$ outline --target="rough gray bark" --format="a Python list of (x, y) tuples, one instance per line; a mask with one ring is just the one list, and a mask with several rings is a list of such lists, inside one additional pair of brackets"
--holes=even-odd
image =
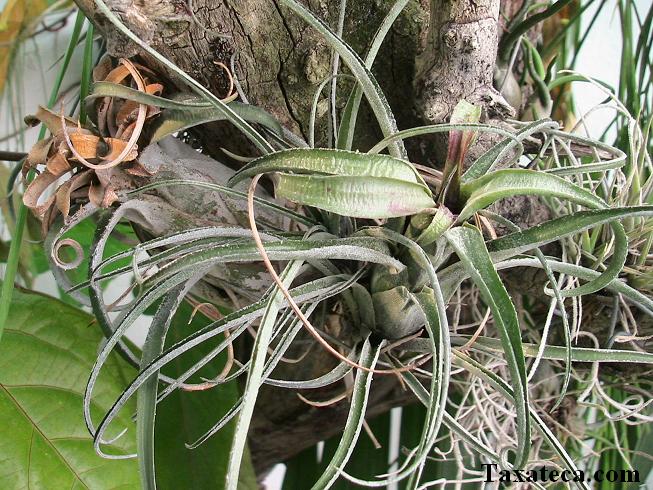
[(499, 0), (492, 0), (483, 2), (442, 2), (439, 8), (432, 9), (432, 14), (427, 40), (428, 48), (420, 55), (418, 76), (419, 92), (418, 109), (425, 122), (436, 123), (446, 120), (459, 100), (464, 99), (472, 103), (485, 107), (490, 117), (504, 118), (513, 112), (493, 86), (493, 79), (499, 36)]
[[(122, 0), (106, 2), (134, 32), (215, 93), (224, 95), (228, 84), (226, 74), (216, 63), (229, 64), (234, 55), (237, 76), (250, 102), (265, 108), (290, 130), (306, 137), (312, 99), (320, 82), (331, 73), (331, 50), (319, 35), (302, 20), (274, 0), (229, 0), (222, 2), (193, 0), (194, 18), (188, 15), (184, 2), (165, 0), (154, 2), (133, 2)], [(413, 123), (412, 108), (414, 99), (412, 84), (415, 62), (428, 18), (428, 3), (415, 1), (410, 4), (391, 32), (380, 55), (375, 70), (402, 126)], [(358, 0), (349, 4), (344, 37), (358, 52), (364, 52), (375, 30), (394, 1)], [(78, 0), (79, 4), (97, 24), (107, 39), (109, 52), (115, 56), (131, 56), (137, 52), (132, 44), (124, 41), (95, 9), (92, 0)], [(340, 2), (311, 0), (308, 4), (312, 11), (334, 26)], [(325, 141), (327, 114), (327, 107), (323, 102), (319, 108), (319, 140)], [(361, 139), (370, 143), (376, 140), (376, 126), (369, 123), (369, 115), (362, 114), (360, 128), (370, 128), (371, 135)], [(216, 154), (215, 137), (202, 138), (208, 153)], [(348, 92), (342, 89), (339, 104), (343, 104)], [(339, 81), (341, 87), (349, 82)], [(216, 132), (224, 131), (224, 127), (219, 127)]]

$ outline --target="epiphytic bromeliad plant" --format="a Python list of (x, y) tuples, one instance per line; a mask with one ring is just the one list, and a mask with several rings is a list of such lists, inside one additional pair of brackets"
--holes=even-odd
[[(636, 327), (653, 313), (653, 301), (640, 283), (652, 239), (647, 220), (653, 208), (643, 199), (617, 199), (615, 182), (651, 193), (650, 161), (636, 122), (630, 119), (629, 152), (563, 129), (542, 114), (552, 77), (522, 30), (555, 13), (556, 4), (513, 27), (505, 53), (524, 52), (525, 76), (535, 81), (531, 121), (490, 121), (476, 101), (458, 100), (448, 122), (399, 130), (387, 100), (370, 71), (383, 40), (408, 2), (400, 0), (389, 9), (363, 60), (323, 21), (295, 0), (279, 2), (319, 33), (335, 54), (332, 74), (324, 78), (313, 101), (308, 145), (264, 110), (248, 104), (232, 67), (221, 66), (232, 80), (226, 98), (218, 98), (129, 29), (102, 0), (96, 1), (99, 14), (144, 54), (138, 61), (105, 56), (93, 64), (92, 30), (88, 35), (86, 80), (81, 89), (82, 111), (78, 120), (64, 116), (63, 108), (40, 109), (27, 123), (44, 125), (50, 134), (32, 148), (21, 167), (27, 184), (22, 203), (40, 218), (47, 257), (61, 287), (76, 301), (89, 306), (104, 337), (96, 354), (70, 371), (73, 377), (89, 376), (82, 395), (84, 421), (97, 453), (108, 460), (136, 458), (143, 488), (169, 487), (179, 460), (162, 454), (200, 450), (225, 433), (215, 460), (197, 463), (197, 471), (211, 474), (198, 488), (217, 475), (205, 465), (221, 466), (225, 489), (248, 485), (248, 443), (263, 394), (290, 390), (317, 412), (341, 403), (349, 407), (343, 429), (312, 481), (295, 482), (296, 488), (330, 488), (340, 479), (375, 488), (398, 482), (410, 489), (445, 483), (473, 484), (485, 477), (481, 463), (495, 463), (499, 469), (528, 469), (547, 465), (576, 472), (584, 454), (582, 430), (571, 426), (579, 404), (601, 406), (610, 420), (626, 420), (633, 425), (652, 421), (645, 387), (617, 401), (599, 379), (598, 365), (624, 363), (635, 367), (653, 364)], [(349, 468), (364, 438), (375, 440), (375, 430), (366, 423), (376, 383), (399, 386), (396, 404), (421, 403), (414, 444), (404, 446), (393, 468), (362, 475)], [(235, 170), (193, 149), (189, 128), (212, 121), (227, 121), (257, 149), (255, 158), (225, 153), (241, 165)], [(355, 81), (338, 121), (332, 103), (330, 148), (315, 148), (315, 126), (322, 90), (339, 79)], [(441, 170), (410, 162), (404, 143), (418, 137), (447, 143)], [(550, 212), (534, 226), (514, 222), (501, 204), (518, 196), (536, 196)], [(368, 152), (352, 151), (363, 97), (383, 134)], [(3, 372), (31, 351), (17, 333), (42, 335), (38, 328), (10, 324), (2, 361)], [(606, 334), (586, 331), (581, 298), (589, 305), (613, 305)], [(35, 373), (2, 374), (2, 384), (11, 398), (29, 406), (17, 386), (35, 383)], [(125, 340), (125, 332), (146, 314), (152, 316), (142, 350)], [(106, 283), (125, 277), (130, 285), (118, 299), (107, 299)], [(190, 422), (178, 420), (169, 408), (181, 391)], [(185, 333), (184, 322), (199, 312), (208, 320)], [(187, 422), (191, 428), (184, 441), (169, 435)], [(535, 299), (516, 301), (520, 288), (537, 290)], [(44, 435), (58, 455), (73, 450)], [(130, 466), (112, 476), (130, 486)], [(598, 438), (603, 447), (621, 447), (615, 430), (615, 445)], [(306, 446), (290, 449), (289, 456), (317, 442), (308, 439)], [(97, 463), (75, 463), (80, 468), (96, 468)], [(37, 301), (16, 292), (19, 302)], [(589, 488), (586, 481), (575, 481), (575, 488)], [(511, 70), (501, 65), (496, 78)], [(338, 72), (340, 59), (348, 71)]]

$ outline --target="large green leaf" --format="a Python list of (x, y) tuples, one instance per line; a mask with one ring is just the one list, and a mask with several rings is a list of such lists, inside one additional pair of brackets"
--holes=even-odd
[(378, 177), (309, 176), (284, 174), (278, 174), (276, 190), (277, 196), (302, 204), (311, 206), (345, 216), (364, 218), (386, 218), (406, 216), (418, 213), (435, 206), (429, 191), (425, 186), (400, 180)]
[[(15, 289), (4, 337), (0, 349), (0, 488), (60, 488), (121, 489), (140, 488), (136, 460), (103, 460), (94, 452), (92, 439), (85, 426), (82, 411), (82, 395), (102, 334), (90, 315), (50, 297)], [(92, 411), (95, 420), (111, 405), (115, 396), (119, 395), (126, 380), (135, 374), (134, 370), (116, 356), (110, 356), (107, 367), (108, 376), (100, 377)], [(107, 439), (114, 438), (123, 428), (129, 428), (126, 434), (103, 448), (116, 456), (135, 452), (135, 433), (129, 417), (135, 407), (133, 403), (118, 418)]]
[(335, 175), (357, 177), (381, 177), (400, 180), (413, 183), (424, 183), (415, 168), (410, 162), (381, 154), (374, 155), (335, 149), (309, 149), (301, 148), (276, 152), (257, 159), (246, 165), (230, 179), (229, 185), (234, 185), (243, 180), (259, 174), (273, 172), (284, 172)]
[[(604, 209), (608, 207), (604, 201), (592, 193), (560, 177), (541, 172), (519, 169), (507, 169), (493, 172), (461, 186), (461, 195), (466, 198), (465, 206), (458, 217), (458, 222), (463, 222), (469, 218), (476, 212), (503, 198), (518, 195), (535, 195), (561, 199), (575, 203), (592, 209)], [(628, 239), (623, 226), (618, 222), (612, 222), (611, 226), (614, 236), (614, 249), (610, 263), (599, 277), (578, 287), (560, 292), (561, 297), (577, 296), (594, 293), (607, 286), (611, 281), (617, 277), (623, 268), (628, 254)]]
[(562, 178), (541, 172), (519, 169), (506, 169), (496, 171), (465, 183), (461, 187), (461, 194), (465, 201), (465, 205), (458, 218), (459, 223), (465, 221), (477, 211), (483, 209), (499, 199), (517, 195), (537, 195), (568, 200), (592, 209), (598, 209), (606, 207), (606, 203), (592, 193)]

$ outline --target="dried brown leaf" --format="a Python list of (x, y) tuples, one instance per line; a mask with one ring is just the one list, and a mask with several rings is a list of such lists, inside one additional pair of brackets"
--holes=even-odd
[[(102, 140), (98, 136), (89, 134), (71, 133), (70, 139), (75, 149), (79, 155), (85, 159), (99, 159), (105, 161), (111, 161), (118, 157), (127, 146), (127, 142), (120, 139), (112, 138), (106, 138)], [(135, 159), (138, 154), (138, 149), (135, 144), (130, 152), (124, 157), (124, 161), (130, 161)], [(101, 148), (102, 141), (108, 146), (108, 152), (104, 155), (99, 155), (98, 148)]]
[(115, 83), (120, 83), (126, 78), (130, 75), (130, 73), (126, 66), (122, 64), (120, 64), (110, 71), (104, 79), (104, 81)]
[(71, 170), (71, 166), (66, 158), (63, 154), (59, 152), (55, 152), (48, 160), (46, 166), (48, 171), (54, 175), (60, 176)]
[(110, 56), (105, 54), (98, 62), (92, 73), (92, 77), (94, 82), (100, 81), (104, 81), (112, 69), (112, 61)]
[(105, 189), (104, 196), (102, 200), (101, 205), (104, 209), (109, 207), (114, 203), (119, 201), (119, 197), (114, 190), (114, 189), (111, 185)]
[[(28, 116), (24, 119), (26, 123), (33, 126), (39, 123), (43, 123), (53, 135), (62, 132), (62, 125), (61, 116), (42, 106), (39, 106), (37, 112), (32, 116)], [(66, 126), (72, 128), (77, 128), (77, 123), (73, 120), (71, 118), (65, 117)]]
[(88, 194), (89, 202), (93, 204), (94, 206), (101, 207), (104, 197), (105, 190), (103, 184), (96, 184), (92, 183), (89, 187)]
[(38, 202), (41, 196), (46, 190), (51, 185), (58, 179), (58, 176), (53, 174), (46, 170), (37, 176), (28, 186), (23, 195), (23, 202), (25, 206), (34, 211), (39, 216), (43, 215), (45, 204), (40, 205), (39, 207)]
[(46, 163), (52, 144), (53, 140), (49, 138), (37, 142), (30, 150), (23, 165), (23, 173), (25, 174), (29, 169), (34, 168), (38, 165), (41, 165)]
[(57, 207), (64, 217), (64, 220), (67, 221), (71, 203), (71, 193), (80, 188), (90, 184), (93, 175), (90, 169), (76, 174), (58, 188), (56, 192), (56, 198), (55, 202)]

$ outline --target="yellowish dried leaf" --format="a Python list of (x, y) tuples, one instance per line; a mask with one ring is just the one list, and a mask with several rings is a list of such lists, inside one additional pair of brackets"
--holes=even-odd
[[(62, 132), (62, 124), (60, 115), (40, 105), (37, 111), (33, 116), (27, 116), (24, 121), (29, 125), (34, 126), (42, 122), (54, 136)], [(75, 121), (67, 117), (65, 119), (66, 127), (77, 129), (78, 125)]]
[[(98, 155), (99, 149), (103, 148), (99, 136), (89, 134), (73, 133), (69, 136), (76, 151), (85, 159), (100, 159), (106, 161), (110, 161), (116, 158), (124, 149), (127, 145), (127, 142), (120, 139), (112, 138), (105, 138), (104, 141), (108, 147), (108, 152), (102, 156)], [(123, 161), (129, 161), (133, 160), (137, 157), (138, 153), (137, 147), (134, 147)]]
[(93, 175), (91, 170), (87, 170), (73, 176), (58, 188), (56, 194), (56, 205), (57, 207), (64, 217), (64, 220), (67, 220), (69, 214), (71, 197), (71, 193), (78, 189), (90, 184)]
[(48, 159), (46, 166), (48, 171), (55, 175), (60, 176), (71, 170), (71, 166), (67, 160), (64, 155), (59, 152), (55, 152), (53, 156)]
[(23, 171), (25, 171), (35, 167), (38, 165), (42, 165), (46, 163), (53, 142), (52, 138), (48, 138), (50, 139), (41, 140), (36, 143), (30, 150), (26, 158)]
[(23, 195), (23, 203), (30, 209), (31, 209), (40, 217), (43, 213), (44, 209), (42, 209), (45, 205), (38, 206), (39, 199), (46, 189), (58, 179), (58, 176), (54, 175), (46, 170), (37, 176), (28, 186)]

